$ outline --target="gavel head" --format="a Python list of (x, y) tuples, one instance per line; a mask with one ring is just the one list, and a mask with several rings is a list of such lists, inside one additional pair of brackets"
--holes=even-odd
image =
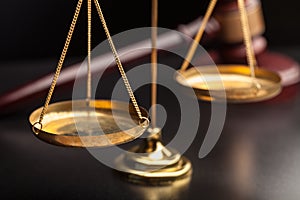
[[(214, 16), (220, 24), (221, 29), (219, 37), (223, 43), (227, 43), (231, 44), (243, 42), (243, 34), (242, 30), (240, 14), (237, 3), (237, 0), (221, 0), (217, 6)], [(251, 34), (252, 37), (258, 36), (263, 34), (265, 30), (265, 26), (260, 0), (246, 0), (245, 2), (248, 18)]]
[[(221, 44), (220, 51), (220, 55), (224, 63), (247, 63), (246, 52), (241, 22), (241, 15), (238, 6), (238, 0), (221, 0), (218, 4), (214, 14), (214, 18), (218, 21), (220, 25), (220, 29), (218, 33), (218, 39)], [(249, 23), (250, 32), (252, 39), (252, 43), (255, 56), (265, 51), (267, 47), (267, 40), (262, 36), (265, 31), (265, 26), (263, 14), (261, 5), (260, 0), (245, 0), (245, 5)]]

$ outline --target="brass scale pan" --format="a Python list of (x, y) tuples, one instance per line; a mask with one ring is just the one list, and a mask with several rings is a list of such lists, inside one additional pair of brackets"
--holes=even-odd
[[(218, 65), (217, 67), (213, 66), (203, 66), (190, 68), (182, 72), (178, 72), (175, 77), (177, 82), (184, 87), (193, 88), (198, 99), (209, 101), (223, 101), (225, 100), (230, 103), (242, 103), (263, 101), (271, 98), (279, 94), (281, 90), (281, 78), (276, 73), (259, 68), (255, 68), (255, 78), (250, 77), (250, 70), (249, 66), (239, 65)], [(256, 86), (257, 83), (259, 87)]]
[[(43, 119), (42, 128), (37, 123), (42, 108), (39, 108), (32, 113), (29, 118), (33, 131), (38, 138), (46, 142), (60, 146), (83, 147), (103, 147), (120, 144), (133, 140), (143, 134), (146, 128), (141, 122), (136, 113), (132, 104), (125, 103), (125, 102), (105, 100), (90, 100), (88, 104), (86, 100), (77, 100), (73, 101), (66, 101), (50, 104), (48, 110)], [(148, 113), (145, 109), (140, 107), (140, 110), (143, 116), (148, 117)]]
[[(120, 144), (130, 141), (138, 137), (142, 134), (149, 124), (148, 114), (146, 110), (138, 107), (137, 102), (134, 106), (130, 104), (122, 102), (106, 100), (78, 100), (74, 101), (67, 101), (51, 104), (45, 102), (45, 106), (36, 110), (30, 115), (29, 120), (32, 126), (33, 131), (38, 138), (52, 144), (64, 146), (81, 147), (102, 147)], [(82, 0), (79, 0), (73, 18), (64, 47), (53, 78), (47, 98), (50, 100), (58, 77), (67, 52), (78, 17), (81, 8)], [(113, 43), (103, 15), (98, 0), (94, 1), (113, 54), (128, 92), (132, 102), (136, 101), (135, 100), (132, 90), (119, 59), (118, 55)], [(91, 91), (90, 85), (91, 81), (89, 78), (90, 73), (91, 51), (91, 20), (91, 0), (89, 0), (87, 5), (88, 9), (88, 58), (87, 91)], [(89, 95), (87, 93), (87, 98), (90, 99)]]

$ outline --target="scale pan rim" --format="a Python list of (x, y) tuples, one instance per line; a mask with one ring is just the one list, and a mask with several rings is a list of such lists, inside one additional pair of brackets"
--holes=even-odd
[[(259, 67), (255, 67), (255, 73), (256, 79), (262, 86), (262, 90), (254, 91), (258, 88), (245, 86), (250, 83), (251, 76), (250, 67), (246, 65), (232, 64), (224, 64), (215, 66), (213, 65), (200, 66), (192, 67), (182, 72), (178, 70), (174, 78), (178, 84), (187, 90), (192, 88), (198, 99), (205, 101), (223, 102), (225, 101), (229, 103), (247, 103), (263, 101), (270, 99), (278, 95), (282, 89), (280, 76), (276, 73)], [(216, 82), (218, 79), (221, 84), (217, 86), (211, 84)], [(230, 81), (235, 80), (236, 84), (228, 84)], [(199, 82), (201, 84), (207, 86), (199, 86)], [(210, 87), (207, 83), (211, 83)], [(251, 84), (253, 84), (252, 80)]]
[[(90, 100), (89, 103), (85, 100), (70, 100), (68, 101), (62, 101), (50, 104), (49, 105), (43, 120), (42, 130), (37, 122), (38, 122), (42, 107), (35, 110), (30, 114), (29, 119), (34, 135), (38, 137), (41, 140), (48, 143), (60, 146), (73, 147), (107, 147), (122, 144), (133, 140), (141, 136), (147, 128), (140, 125), (140, 121), (132, 104), (127, 102), (106, 100)], [(90, 134), (78, 133), (78, 123), (85, 124), (89, 128), (89, 123), (96, 122), (92, 120), (103, 118), (101, 117), (106, 117), (106, 119), (117, 121), (126, 124), (126, 128), (122, 129), (115, 123), (107, 129), (106, 121), (102, 122), (101, 128), (105, 134), (100, 134), (94, 133)], [(143, 117), (149, 118), (148, 112), (143, 107), (139, 107)], [(94, 114), (91, 119), (90, 116), (90, 112)], [(87, 108), (92, 109), (88, 112)], [(57, 132), (52, 130), (61, 130)], [(75, 127), (77, 133), (74, 132)], [(69, 129), (68, 127), (73, 127)]]

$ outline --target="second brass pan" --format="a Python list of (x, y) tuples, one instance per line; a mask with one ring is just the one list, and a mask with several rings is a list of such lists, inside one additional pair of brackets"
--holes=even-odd
[[(42, 108), (37, 109), (30, 115), (29, 120), (32, 126), (34, 132), (37, 137), (42, 140), (49, 143), (62, 146), (81, 147), (103, 147), (120, 144), (130, 141), (142, 135), (146, 128), (147, 127), (141, 125), (141, 122), (136, 113), (132, 105), (124, 102), (104, 100), (92, 100), (88, 102), (85, 100), (76, 100), (74, 101), (66, 101), (50, 104), (42, 122), (42, 129), (41, 125), (36, 123), (39, 119), (39, 117)], [(140, 108), (143, 117), (149, 117), (146, 109)]]
[(203, 66), (190, 68), (183, 72), (178, 72), (175, 78), (179, 84), (185, 87), (193, 88), (198, 98), (199, 99), (207, 101), (223, 101), (225, 100), (230, 103), (236, 103), (255, 102), (269, 99), (279, 94), (281, 90), (281, 79), (276, 73), (259, 68), (255, 68), (255, 78), (252, 78), (250, 74), (250, 70), (249, 66), (239, 65), (221, 65), (217, 66)]

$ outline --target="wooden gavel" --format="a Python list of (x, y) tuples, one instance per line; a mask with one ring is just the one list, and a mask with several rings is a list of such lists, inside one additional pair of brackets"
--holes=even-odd
[[(220, 44), (220, 55), (223, 62), (230, 63), (246, 63), (246, 53), (245, 46), (243, 42), (244, 38), (242, 30), (240, 13), (237, 4), (237, 0), (221, 0), (217, 6), (214, 16), (220, 25), (220, 31), (218, 37)], [(267, 41), (263, 35), (265, 31), (265, 27), (261, 4), (259, 0), (246, 0), (245, 2), (248, 18), (253, 47), (255, 54), (257, 55), (261, 53), (266, 49), (267, 45)]]

